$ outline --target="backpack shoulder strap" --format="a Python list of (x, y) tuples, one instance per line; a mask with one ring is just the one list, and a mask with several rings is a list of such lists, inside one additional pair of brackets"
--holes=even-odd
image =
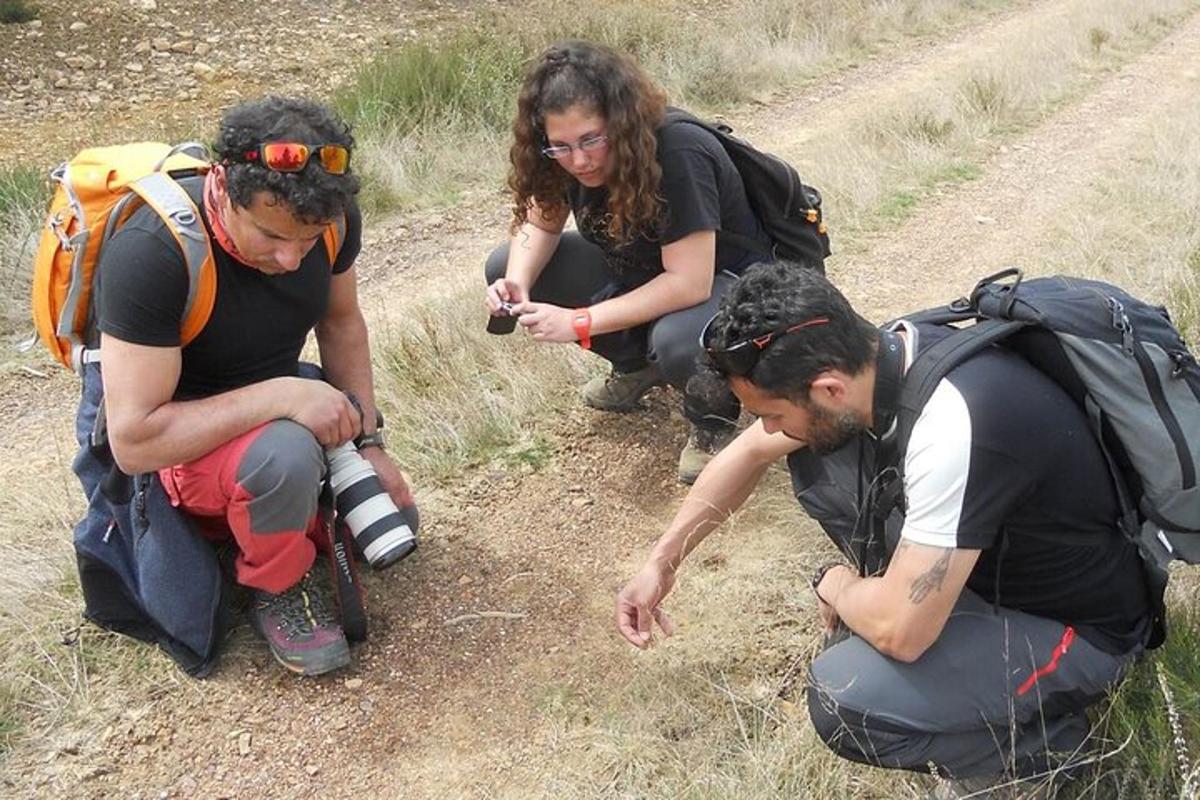
[(917, 354), (904, 380), (897, 405), (897, 425), (894, 451), (898, 459), (898, 466), (902, 468), (903, 460), (915, 423), (924, 407), (945, 375), (975, 354), (1006, 338), (1027, 324), (1019, 321), (984, 319), (971, 326), (957, 331)]
[(155, 172), (133, 182), (129, 188), (158, 214), (180, 247), (189, 276), (189, 286), (181, 329), (181, 345), (187, 345), (200, 333), (211, 314), (216, 294), (216, 267), (209, 238), (196, 204), (174, 178), (164, 172)]
[[(668, 107), (665, 114), (664, 125), (687, 124), (700, 128), (715, 137), (727, 154), (735, 147), (749, 148), (750, 144), (741, 141), (732, 135), (733, 131), (732, 127), (723, 123), (713, 123), (705, 121), (686, 111), (675, 107)], [(750, 237), (722, 229), (716, 232), (717, 238), (742, 250), (755, 253), (768, 258), (776, 258), (775, 247)], [(736, 159), (734, 164), (737, 169)]]
[(323, 235), (323, 239), (331, 270), (334, 265), (345, 239), (348, 223), (346, 214), (344, 212), (333, 221), (328, 224)]

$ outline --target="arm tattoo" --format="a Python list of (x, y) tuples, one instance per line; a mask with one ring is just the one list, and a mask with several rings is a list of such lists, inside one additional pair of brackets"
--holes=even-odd
[(929, 570), (913, 581), (909, 594), (910, 601), (914, 604), (919, 604), (928, 597), (931, 592), (940, 590), (948, 571), (950, 559), (954, 551), (953, 549), (946, 549)]

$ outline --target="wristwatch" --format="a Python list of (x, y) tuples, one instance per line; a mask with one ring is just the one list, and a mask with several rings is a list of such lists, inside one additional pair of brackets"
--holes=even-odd
[(385, 441), (383, 432), (384, 420), (382, 413), (377, 408), (375, 413), (376, 423), (376, 430), (371, 434), (364, 433), (354, 440), (354, 444), (356, 448), (361, 449), (365, 447), (377, 447), (382, 450), (386, 450)]
[(378, 429), (374, 432), (369, 434), (361, 434), (355, 441), (355, 446), (359, 449), (367, 447), (377, 447), (382, 450), (386, 450), (384, 435), (382, 429)]
[(810, 581), (811, 586), (818, 599), (823, 602), (827, 602), (819, 593), (818, 588), (827, 573), (834, 568), (845, 564), (841, 561), (831, 561), (824, 564), (815, 572)]
[(591, 337), (590, 333), (591, 325), (591, 317), (589, 308), (584, 307), (575, 309), (572, 313), (572, 326), (581, 347), (586, 350), (591, 350)]

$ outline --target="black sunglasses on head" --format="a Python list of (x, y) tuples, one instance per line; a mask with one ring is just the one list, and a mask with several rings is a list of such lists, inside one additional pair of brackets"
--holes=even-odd
[(700, 346), (719, 370), (727, 376), (743, 377), (753, 370), (762, 354), (769, 345), (778, 338), (806, 328), (827, 324), (830, 320), (826, 317), (819, 317), (803, 322), (783, 325), (769, 332), (733, 343), (727, 347), (720, 348), (711, 346), (709, 342), (713, 322), (718, 315), (714, 315), (705, 325), (700, 335)]

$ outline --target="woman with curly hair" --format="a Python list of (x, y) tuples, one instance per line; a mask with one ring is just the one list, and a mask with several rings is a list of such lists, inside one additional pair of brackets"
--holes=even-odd
[[(632, 410), (650, 387), (666, 383), (684, 391), (684, 412), (694, 427), (679, 462), (679, 479), (689, 484), (719, 448), (731, 439), (740, 407), (729, 391), (696, 379), (699, 333), (733, 279), (759, 256), (717, 236), (721, 230), (770, 245), (748, 203), (741, 177), (718, 140), (711, 133), (691, 124), (666, 124), (667, 96), (630, 57), (598, 44), (570, 40), (552, 46), (530, 67), (519, 95), (508, 183), (513, 193), (512, 239), (489, 256), (486, 268), (490, 330), (507, 333), (517, 321), (538, 342), (577, 342), (611, 362), (611, 375), (588, 382), (582, 395), (592, 407), (612, 411)], [(574, 215), (577, 232), (563, 232), (569, 215)]]

